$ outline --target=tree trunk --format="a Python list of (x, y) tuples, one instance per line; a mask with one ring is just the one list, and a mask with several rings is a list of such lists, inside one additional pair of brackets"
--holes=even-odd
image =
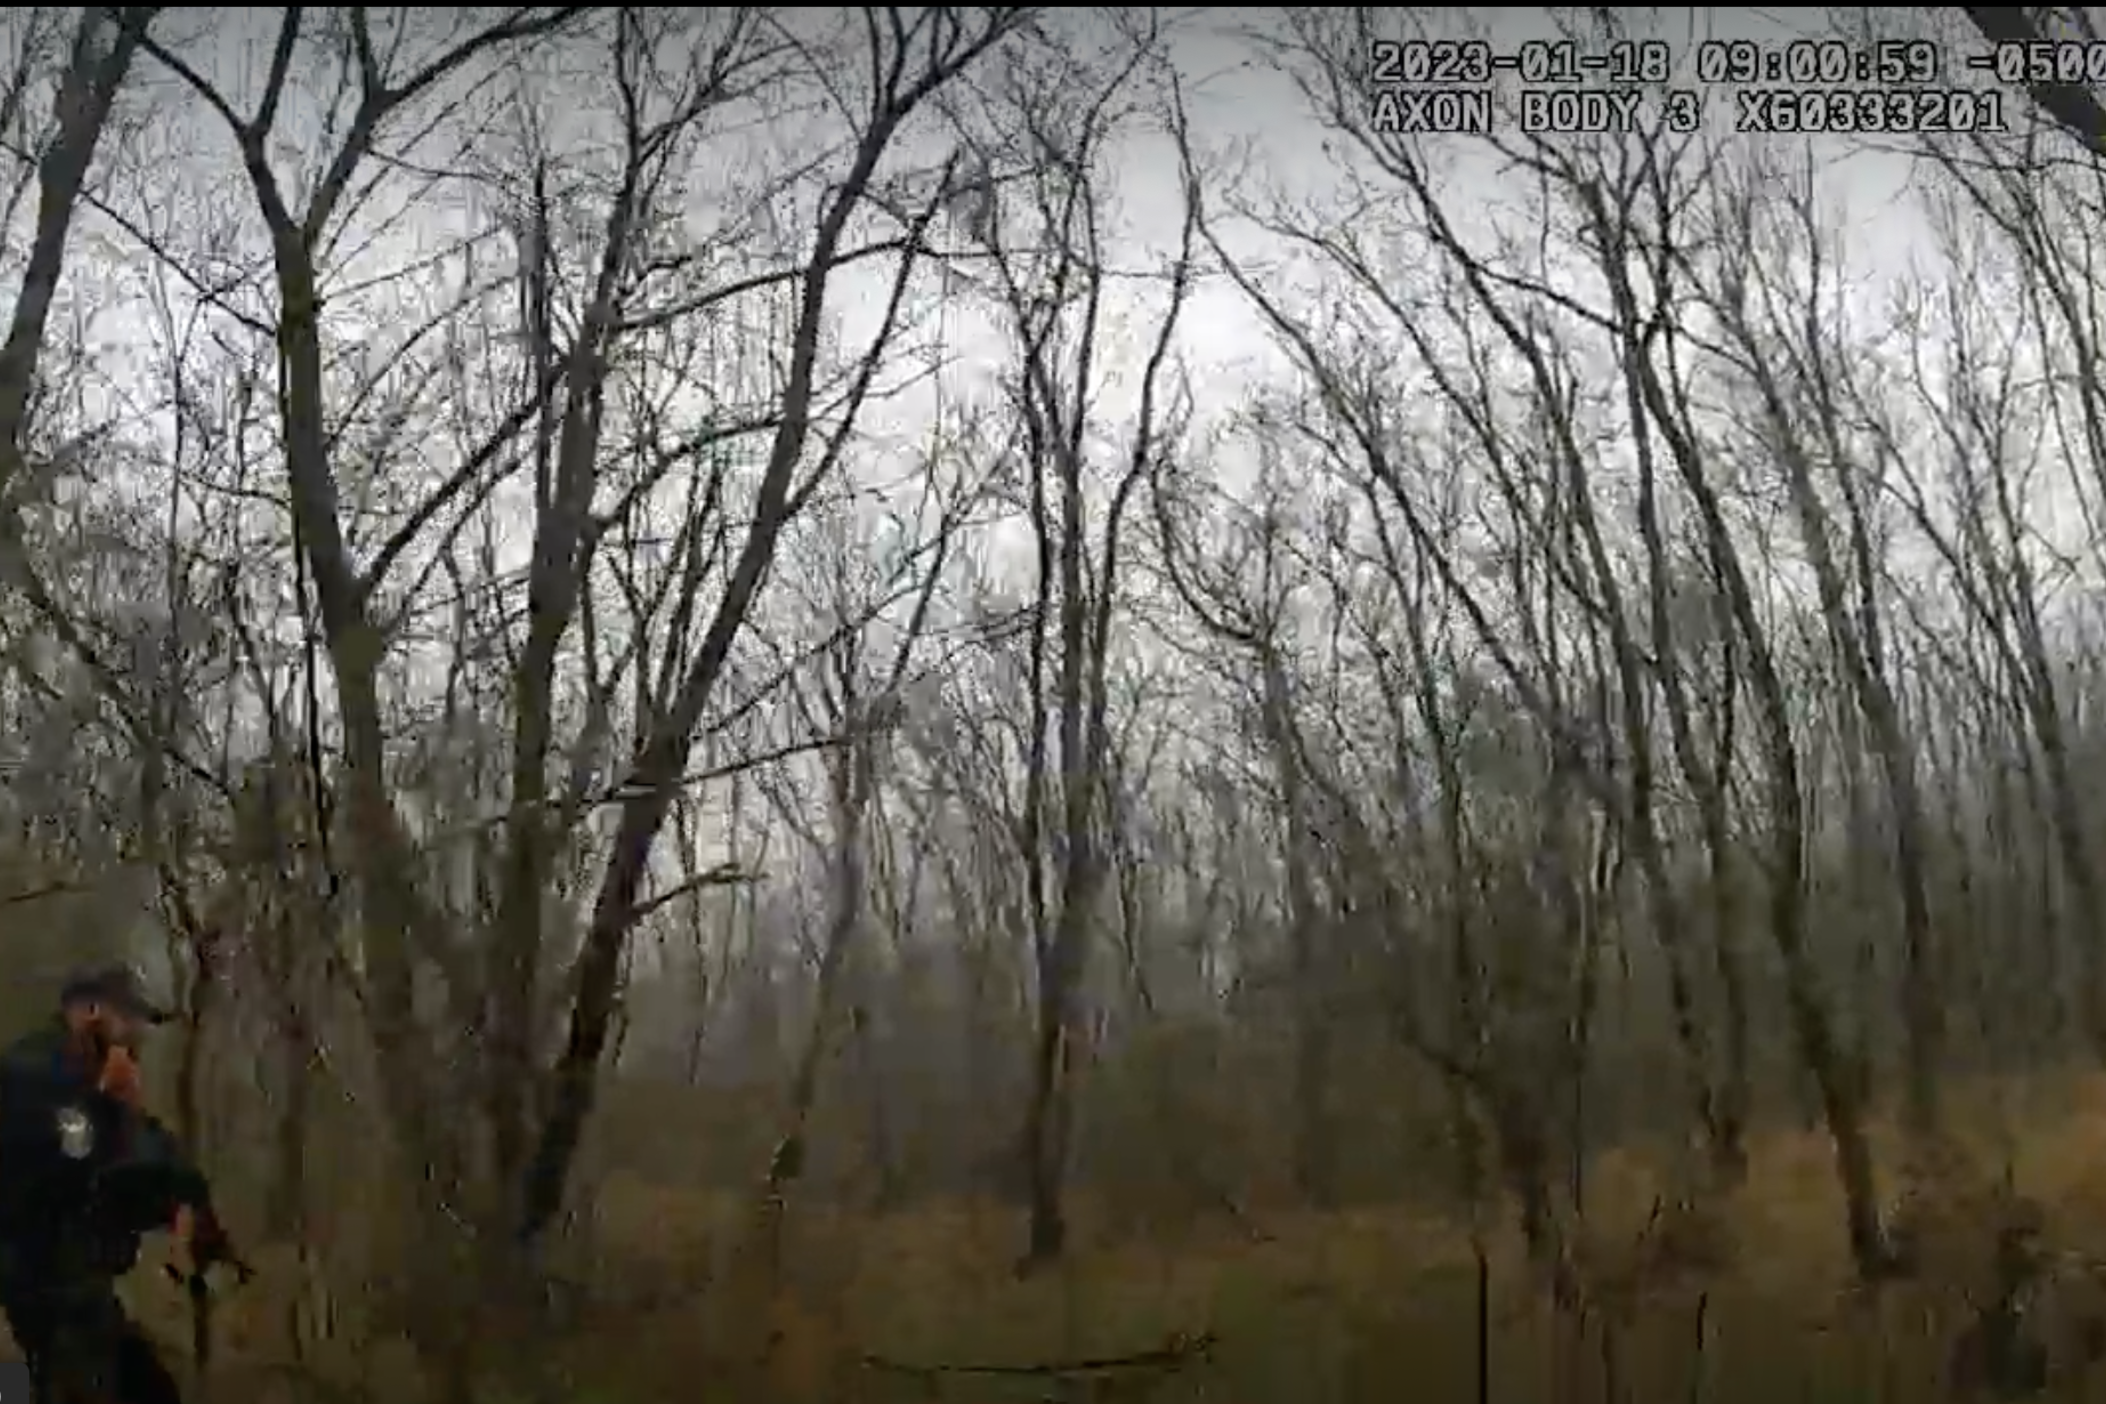
[(1330, 1090), (1332, 1054), (1331, 1019), (1323, 986), (1328, 977), (1317, 948), (1320, 920), (1309, 854), (1309, 818), (1292, 717), (1292, 702), (1283, 665), (1268, 642), (1259, 661), (1261, 729), (1267, 741), (1281, 795), (1283, 847), (1294, 1008), (1294, 1123), (1292, 1161), (1296, 1189), (1306, 1204), (1325, 1209), (1334, 1203), (1336, 1188), (1335, 1154), (1332, 1125), (1326, 1111)]

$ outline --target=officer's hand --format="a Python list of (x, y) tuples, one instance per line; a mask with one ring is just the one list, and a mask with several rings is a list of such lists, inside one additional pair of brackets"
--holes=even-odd
[(138, 1107), (143, 1099), (143, 1087), (140, 1066), (130, 1050), (121, 1046), (112, 1047), (104, 1060), (98, 1083), (99, 1090), (127, 1106)]
[(178, 1211), (175, 1231), (178, 1238), (185, 1244), (194, 1270), (203, 1271), (216, 1263), (234, 1260), (235, 1256), (230, 1237), (216, 1214), (209, 1208), (194, 1208), (186, 1206)]

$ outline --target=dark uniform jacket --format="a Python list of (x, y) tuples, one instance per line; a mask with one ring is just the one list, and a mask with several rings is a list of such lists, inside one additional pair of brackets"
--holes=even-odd
[(119, 1276), (136, 1262), (143, 1233), (170, 1225), (180, 1206), (209, 1209), (207, 1183), (160, 1122), (96, 1088), (96, 1070), (63, 1026), (55, 1023), (0, 1050), (0, 1279), (44, 1279), (59, 1273)]

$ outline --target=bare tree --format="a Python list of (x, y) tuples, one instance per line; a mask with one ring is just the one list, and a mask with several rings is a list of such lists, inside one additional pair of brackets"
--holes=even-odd
[[(2021, 7), (1960, 7), (1965, 18), (1991, 46), (2022, 56), (2023, 89), (2043, 113), (2096, 156), (2106, 155), (2106, 111), (2091, 87), (2083, 83), (2057, 80), (2049, 27), (2041, 21), (2048, 12)], [(2084, 7), (2072, 7), (2078, 29), (2093, 41), (2098, 36)]]
[[(1319, 902), (1318, 877), (1325, 829), (1310, 797), (1296, 693), (1290, 674), (1288, 620), (1303, 581), (1287, 556), (1284, 490), (1277, 472), (1268, 474), (1256, 517), (1223, 555), (1234, 555), (1250, 580), (1224, 564), (1187, 559), (1196, 547), (1180, 540), (1173, 503), (1178, 490), (1161, 472), (1152, 486), (1166, 578), (1207, 635), (1234, 649), (1231, 673), (1248, 672), (1249, 707), (1276, 786), (1293, 996), (1295, 1041), (1293, 1171), (1297, 1190), (1310, 1204), (1329, 1205), (1336, 1194), (1335, 1134), (1326, 1109), (1332, 1097), (1332, 1038), (1336, 1011), (1334, 962), (1326, 959), (1325, 934), (1334, 924)], [(1264, 439), (1268, 467), (1276, 462), (1277, 441)]]
[[(1110, 736), (1107, 671), (1120, 613), (1120, 575), (1128, 512), (1152, 462), (1172, 448), (1178, 416), (1171, 354), (1193, 276), (1192, 169), (1182, 172), (1188, 214), (1160, 279), (1163, 303), (1155, 312), (1129, 421), (1114, 431), (1124, 446), (1102, 466), (1094, 442), (1105, 430), (1095, 406), (1105, 386), (1107, 297), (1115, 279), (1103, 186), (1118, 140), (1160, 70), (1163, 33), (1152, 18), (1116, 27), (1097, 53), (1065, 55), (1042, 71), (1019, 63), (1008, 69), (993, 113), (1007, 134), (989, 167), (1013, 163), (1019, 174), (997, 188), (1022, 191), (985, 248), (985, 274), (1013, 349), (1010, 395), (1015, 427), (1005, 455), (1027, 512), (1035, 548), (1036, 590), (1029, 635), (1029, 718), (1017, 841), (1026, 880), (1038, 988), (1032, 1086), (1021, 1141), (1030, 1183), (1030, 1225), (1024, 1270), (1060, 1257), (1068, 1236), (1063, 1197), (1086, 1024), (1082, 1002), (1085, 960), (1108, 870), (1101, 840)], [(1173, 124), (1183, 120), (1174, 90), (1166, 95)]]
[[(36, 161), (38, 197), (34, 231), (4, 342), (0, 342), (0, 491), (12, 492), (26, 472), (24, 436), (48, 322), (63, 271), (67, 245), (89, 170), (118, 92), (160, 7), (129, 7), (120, 11), (84, 10), (79, 17), (52, 106), (55, 128)], [(26, 96), (32, 47), (25, 44), (23, 60), (0, 99), (0, 130), (16, 131)]]
[[(1638, 869), (1651, 926), (1665, 954), (1674, 1027), (1714, 1159), (1733, 1171), (1746, 1095), (1715, 1096), (1708, 1029), (1682, 932), (1680, 887), (1658, 812), (1650, 720), (1673, 658), (1657, 645), (1672, 638), (1673, 599), (1662, 571), (1641, 595), (1660, 611), (1644, 624), (1621, 589), (1620, 545), (1601, 517), (1601, 422), (1612, 414), (1634, 438), (1645, 484), (1660, 445), (1674, 464), (1741, 646), (1769, 783), (1770, 929), (1786, 965), (1788, 998), (1802, 1056), (1820, 1087), (1850, 1206), (1850, 1238), (1868, 1272), (1885, 1261), (1863, 1128), (1865, 1092), (1859, 1061), (1839, 1047), (1809, 936), (1804, 878), (1805, 778), (1781, 664), (1730, 518), (1704, 460), (1712, 432), (1696, 423), (1674, 378), (1686, 373), (1661, 345), (1675, 328), (1665, 312), (1689, 265), (1676, 232), (1682, 180), (1706, 181), (1705, 153), (1660, 133), (1639, 160), (1628, 145), (1512, 141), (1500, 153), (1541, 180), (1542, 198), (1578, 215), (1581, 251), (1598, 262), (1609, 303), (1599, 310), (1560, 293), (1515, 250), (1480, 254), (1433, 190), (1425, 158), (1409, 143), (1368, 130), (1360, 78), (1346, 56), (1364, 49), (1370, 19), (1302, 17), (1290, 64), (1317, 109), (1408, 202), (1413, 222), (1404, 232), (1441, 261), (1430, 301), (1399, 294), (1393, 270), (1353, 228), (1324, 229), (1290, 217), (1261, 220), (1262, 227), (1310, 251), (1366, 296), (1371, 321), (1337, 320), (1335, 334), (1247, 272), (1237, 277), (1315, 386), (1326, 422), (1317, 435), (1335, 435), (1378, 485), (1411, 550), (1425, 556), (1482, 648), (1571, 777), (1609, 821)], [(1438, 480), (1428, 435), (1414, 434), (1400, 398), (1363, 349), (1373, 326), (1400, 338), (1462, 432), (1436, 450), (1452, 458), (1464, 451), (1505, 511), (1511, 538), (1487, 541), (1495, 577), (1512, 572), (1508, 599), (1495, 607), (1469, 579), (1455, 540), (1436, 533), (1421, 483)], [(1603, 707), (1563, 682), (1561, 633), (1599, 630)], [(1604, 335), (1624, 383), (1592, 391), (1574, 337)], [(1745, 1027), (1729, 932), (1716, 932), (1715, 947), (1733, 1021)], [(1638, 537), (1660, 555), (1658, 499), (1648, 487), (1639, 497)], [(1734, 1035), (1727, 1080), (1745, 1089), (1745, 1034)], [(1645, 311), (1631, 258), (1639, 256), (1659, 310)], [(1685, 774), (1700, 771), (1687, 724), (1678, 751)], [(1521, 467), (1548, 464), (1555, 473), (1548, 491), (1531, 483)], [(1687, 713), (1689, 695), (1676, 674), (1669, 706)]]
[[(287, 11), (251, 111), (243, 112), (182, 51), (132, 19), (121, 31), (191, 91), (230, 136), (269, 249), (272, 276), (263, 315), (242, 325), (275, 339), (293, 554), (312, 590), (341, 739), (342, 826), (367, 933), (358, 959), (389, 1104), (433, 1225), (469, 1221), (487, 1272), (504, 1275), (509, 1243), (536, 1241), (557, 1215), (616, 1020), (628, 934), (652, 902), (653, 845), (687, 778), (688, 758), (786, 531), (838, 468), (862, 406), (883, 389), (938, 199), (925, 198), (903, 226), (870, 202), (901, 132), (930, 97), (1029, 24), (1022, 11), (871, 11), (836, 29), (784, 29), (755, 11), (678, 19), (627, 9), (531, 8), (450, 37), (405, 69), (423, 30), (413, 15), (386, 36), (368, 11), (318, 12)], [(467, 182), (498, 191), (510, 266), (489, 277), (484, 231), (455, 254), (466, 286), (345, 395), (325, 290), (357, 257), (355, 226), (402, 168), (387, 161), (432, 139), (440, 116), (471, 135)], [(677, 216), (714, 117), (730, 104), (817, 83), (847, 135), (813, 170), (754, 182), (756, 205), (822, 186), (805, 246), (722, 277), (716, 253), (680, 236)], [(472, 728), (502, 727), (505, 761), (462, 776), (473, 792), (502, 792), (503, 822), (468, 824), (474, 898), (463, 905), (434, 872), (425, 817), (406, 810), (395, 695), (421, 689), (411, 668), (435, 585), (453, 587), (449, 714)], [(491, 113), (498, 60), (532, 69), (554, 41), (602, 53), (611, 106), (611, 184), (547, 151), (530, 116), (518, 130), (523, 169), (494, 175), (497, 139), (463, 118)], [(777, 308), (783, 371), (765, 408), (727, 410), (699, 434), (666, 414), (708, 337), (744, 299)], [(825, 335), (834, 270), (855, 258), (893, 261), (876, 336), (836, 374)], [(341, 81), (320, 166), (307, 174), (281, 169), (276, 135), (290, 87), (333, 72)], [(430, 423), (448, 390), (457, 444), (435, 482), (405, 503), (372, 469), (388, 460), (420, 466), (411, 424)], [(633, 547), (662, 495), (690, 503), (667, 571), (645, 577), (602, 546)], [(533, 548), (516, 596), (508, 596), (494, 526), (515, 474), (527, 479)], [(599, 845), (601, 868), (573, 949), (555, 919), (581, 850)], [(509, 282), (520, 352), (492, 361), (493, 340), (466, 315)], [(725, 498), (747, 456), (725, 450), (760, 438), (749, 505), (730, 515)], [(867, 92), (840, 87), (821, 54), (867, 57)], [(205, 281), (185, 249), (160, 249), (195, 284)], [(587, 822), (611, 798), (619, 820), (596, 838)], [(583, 656), (586, 686), (569, 692), (568, 661)], [(444, 1014), (423, 1019), (435, 990)]]

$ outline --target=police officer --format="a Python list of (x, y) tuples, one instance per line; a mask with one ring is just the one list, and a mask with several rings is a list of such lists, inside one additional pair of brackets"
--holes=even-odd
[(0, 1306), (45, 1404), (78, 1398), (127, 1404), (181, 1404), (175, 1380), (115, 1296), (114, 1280), (135, 1265), (143, 1233), (156, 1228), (184, 1228), (196, 1267), (225, 1250), (204, 1177), (186, 1159), (171, 1134), (138, 1106), (137, 1053), (146, 1030), (169, 1017), (145, 993), (135, 971), (119, 966), (87, 970), (64, 983), (57, 1018), (0, 1052)]

